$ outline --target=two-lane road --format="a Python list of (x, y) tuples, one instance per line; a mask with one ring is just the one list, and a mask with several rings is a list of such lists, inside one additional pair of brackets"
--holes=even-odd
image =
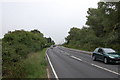
[(104, 64), (103, 62), (97, 61), (92, 61), (91, 56), (92, 55), (82, 53), (81, 51), (70, 49), (58, 46), (51, 49), (50, 48), (47, 50), (47, 54), (51, 62), (52, 67), (53, 65), (54, 71), (55, 73), (58, 78), (118, 78), (120, 76), (119, 72), (118, 68), (119, 70), (119, 65), (115, 64)]

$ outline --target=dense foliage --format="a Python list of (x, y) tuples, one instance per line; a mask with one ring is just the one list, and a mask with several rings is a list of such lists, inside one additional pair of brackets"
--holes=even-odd
[(23, 79), (26, 75), (25, 70), (23, 64), (24, 66), (23, 62), (25, 58), (26, 59), (28, 56), (28, 54), (41, 50), (47, 46), (51, 46), (50, 45), (55, 43), (51, 40), (51, 42), (46, 39), (48, 38), (43, 37), (43, 35), (40, 31), (36, 30), (29, 31), (19, 30), (15, 30), (17, 31), (10, 32), (4, 35), (4, 38), (2, 40), (2, 57), (3, 61), (2, 72), (4, 78), (19, 78), (23, 77)]
[(86, 50), (90, 50), (91, 51), (97, 47), (109, 47), (114, 49), (118, 51), (120, 51), (120, 31), (119, 33), (120, 29), (120, 2), (109, 2), (105, 3), (103, 2), (99, 2), (98, 4), (98, 8), (89, 8), (87, 12), (88, 13), (86, 25), (88, 25), (88, 27), (84, 27), (81, 29), (75, 28), (71, 28), (69, 32), (69, 34), (66, 38), (66, 43), (65, 45), (70, 47), (82, 49)]

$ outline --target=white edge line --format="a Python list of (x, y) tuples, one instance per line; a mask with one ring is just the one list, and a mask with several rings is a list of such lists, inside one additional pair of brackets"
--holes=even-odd
[[(120, 74), (116, 72), (103, 67), (93, 64), (91, 64), (91, 65), (96, 67), (107, 71), (115, 74), (120, 75)], [(48, 55), (47, 56), (47, 52), (48, 48), (46, 51), (46, 55), (50, 64), (50, 65), (55, 76), (57, 80), (59, 80), (57, 75), (53, 67)], [(72, 58), (77, 60), (82, 61), (82, 60), (74, 56), (69, 56)]]
[(91, 65), (104, 70), (108, 71), (115, 74), (120, 75), (120, 74), (116, 72), (103, 67), (93, 64), (91, 64)]
[(48, 61), (51, 67), (56, 79), (59, 80), (57, 75), (53, 66), (47, 53), (48, 48), (46, 51), (46, 55), (48, 59)]

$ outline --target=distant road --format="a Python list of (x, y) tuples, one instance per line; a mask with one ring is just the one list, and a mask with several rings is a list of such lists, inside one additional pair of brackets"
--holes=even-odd
[(47, 54), (51, 62), (51, 64), (53, 67), (54, 68), (54, 72), (58, 78), (118, 78), (120, 76), (118, 68), (120, 66), (117, 64), (104, 64), (103, 62), (97, 61), (92, 61), (91, 56), (88, 52), (88, 54), (85, 54), (81, 51), (70, 49), (58, 46), (51, 49), (50, 48), (47, 50)]

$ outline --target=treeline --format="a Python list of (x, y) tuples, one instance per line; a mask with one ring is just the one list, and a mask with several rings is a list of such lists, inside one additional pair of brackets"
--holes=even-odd
[(30, 53), (34, 53), (34, 52), (42, 50), (44, 48), (48, 47), (53, 44), (54, 44), (54, 42), (51, 38), (47, 38), (43, 36), (43, 35), (40, 31), (36, 30), (27, 31), (21, 30), (17, 30), (12, 32), (11, 31), (4, 35), (4, 38), (2, 40), (2, 58), (3, 62), (2, 67), (2, 74), (3, 78), (25, 78), (26, 76), (26, 71), (24, 67), (24, 63), (23, 63), (26, 58), (27, 58)]
[(92, 51), (97, 47), (109, 47), (114, 49), (118, 51), (120, 51), (120, 2), (109, 2), (105, 3), (103, 2), (99, 2), (97, 8), (89, 8), (87, 12), (88, 14), (87, 18), (86, 25), (88, 25), (88, 27), (83, 27), (82, 29), (76, 28), (74, 27), (70, 29), (69, 34), (66, 38), (66, 43), (64, 45), (69, 47), (81, 49), (86, 50)]
[(2, 39), (0, 39), (0, 46), (2, 43)]

